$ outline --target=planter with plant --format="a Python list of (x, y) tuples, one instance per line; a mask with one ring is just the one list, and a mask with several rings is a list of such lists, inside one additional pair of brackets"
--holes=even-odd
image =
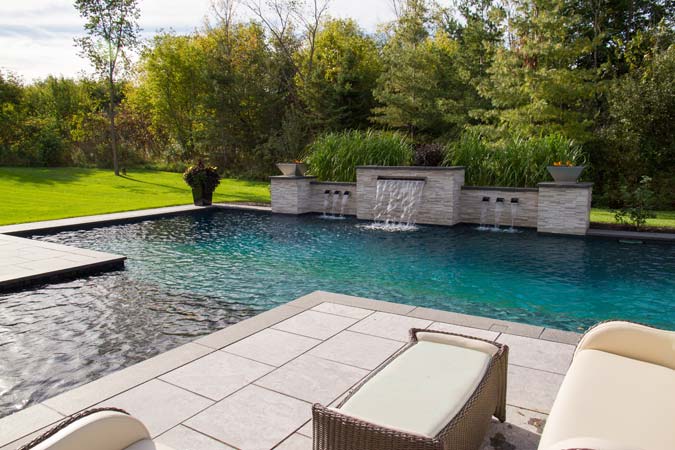
[(306, 167), (304, 163), (300, 160), (296, 160), (290, 163), (280, 163), (276, 164), (277, 166), (284, 176), (304, 176), (306, 172)]
[(212, 199), (213, 193), (220, 182), (220, 177), (216, 167), (210, 166), (205, 166), (201, 160), (196, 165), (188, 167), (183, 175), (184, 180), (192, 189), (194, 204), (197, 206), (207, 206), (212, 204)]
[(584, 168), (584, 166), (578, 166), (569, 160), (564, 163), (561, 161), (554, 162), (552, 166), (548, 166), (547, 169), (550, 174), (556, 183), (576, 183)]

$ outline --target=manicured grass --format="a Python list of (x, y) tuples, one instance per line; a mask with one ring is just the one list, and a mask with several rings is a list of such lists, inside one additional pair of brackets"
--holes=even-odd
[[(664, 227), (675, 228), (675, 211), (656, 211), (656, 218), (651, 218), (647, 220), (647, 226), (658, 227)], [(616, 223), (614, 213), (608, 209), (598, 208), (593, 208), (591, 212), (591, 222), (610, 223)]]
[[(192, 203), (191, 189), (183, 182), (182, 174), (147, 170), (129, 170), (126, 176), (117, 177), (109, 170), (74, 168), (26, 168), (0, 167), (0, 225), (91, 215)], [(263, 182), (223, 179), (214, 194), (213, 202), (270, 202), (269, 183)]]

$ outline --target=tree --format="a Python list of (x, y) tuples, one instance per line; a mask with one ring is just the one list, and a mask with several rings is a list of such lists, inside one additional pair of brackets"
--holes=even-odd
[(489, 70), (489, 78), (479, 88), (481, 94), (490, 100), (492, 110), (483, 115), (498, 127), (528, 136), (535, 136), (560, 133), (581, 143), (591, 140), (594, 116), (597, 112), (596, 98), (601, 87), (593, 70), (578, 66), (578, 59), (590, 51), (592, 42), (586, 37), (575, 34), (573, 30), (583, 19), (569, 8), (566, 0), (517, 0), (514, 16), (510, 20), (512, 39), (510, 47), (499, 49)]
[[(675, 44), (668, 49), (656, 54), (642, 69), (612, 82), (608, 90), (608, 123), (600, 132), (605, 139), (604, 146), (591, 156), (592, 162), (597, 168), (597, 176), (603, 180), (605, 186), (612, 186), (611, 192), (616, 193), (622, 184), (637, 185), (642, 175), (647, 175), (653, 179), (652, 185), (658, 196), (657, 199), (662, 207), (672, 207), (673, 195), (675, 183), (675, 130), (672, 125), (675, 120)], [(608, 198), (609, 202), (621, 200), (621, 198)]]
[(138, 46), (140, 29), (137, 23), (140, 13), (137, 0), (75, 0), (75, 6), (86, 21), (84, 28), (87, 36), (74, 39), (81, 49), (81, 54), (89, 59), (97, 72), (108, 81), (108, 113), (110, 141), (115, 175), (119, 175), (119, 167), (117, 151), (117, 140), (115, 122), (116, 91), (115, 80), (118, 73), (128, 65), (128, 52)]
[[(316, 128), (333, 130), (363, 128), (367, 127), (372, 108), (377, 106), (372, 93), (381, 69), (376, 43), (361, 30), (354, 20), (331, 20), (324, 23), (316, 38), (313, 69), (303, 78), (297, 76), (296, 81), (300, 96), (307, 109), (311, 124)], [(299, 56), (302, 66), (308, 65), (308, 60), (311, 56), (309, 50), (305, 49)]]
[(414, 137), (419, 132), (435, 137), (443, 135), (453, 136), (457, 134), (467, 119), (466, 105), (463, 100), (466, 87), (460, 78), (457, 63), (458, 43), (443, 30), (429, 30), (430, 16), (425, 0), (408, 0), (405, 5), (399, 7), (403, 14), (394, 24), (390, 33), (390, 37), (383, 50), (383, 71), (377, 82), (374, 92), (375, 99), (383, 105), (373, 109), (372, 121), (386, 126), (404, 130)]
[(139, 84), (131, 100), (136, 110), (141, 109), (142, 104), (147, 105), (152, 122), (152, 128), (159, 133), (166, 133), (171, 139), (177, 151), (174, 155), (179, 161), (188, 162), (203, 155), (199, 154), (200, 132), (203, 128), (204, 114), (204, 97), (206, 93), (205, 60), (205, 51), (203, 47), (203, 39), (198, 36), (177, 36), (171, 33), (160, 33), (154, 37), (152, 45), (143, 52), (139, 66)]
[(20, 131), (24, 121), (23, 107), (24, 89), (18, 77), (12, 73), (0, 71), (0, 163), (10, 164), (19, 162), (14, 154), (13, 149), (20, 135)]

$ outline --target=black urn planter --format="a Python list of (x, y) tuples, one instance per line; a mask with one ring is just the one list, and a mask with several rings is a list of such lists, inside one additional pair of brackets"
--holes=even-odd
[(205, 191), (203, 187), (193, 187), (192, 190), (193, 197), (193, 201), (195, 206), (208, 206), (212, 205), (213, 192), (209, 192)]

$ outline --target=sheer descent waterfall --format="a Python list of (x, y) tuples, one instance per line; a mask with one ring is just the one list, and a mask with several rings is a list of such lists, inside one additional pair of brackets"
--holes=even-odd
[(415, 224), (417, 210), (420, 202), (425, 181), (416, 179), (378, 179), (376, 187), (376, 200), (374, 210), (374, 223), (369, 226), (369, 228), (391, 231), (404, 231), (416, 229)]

